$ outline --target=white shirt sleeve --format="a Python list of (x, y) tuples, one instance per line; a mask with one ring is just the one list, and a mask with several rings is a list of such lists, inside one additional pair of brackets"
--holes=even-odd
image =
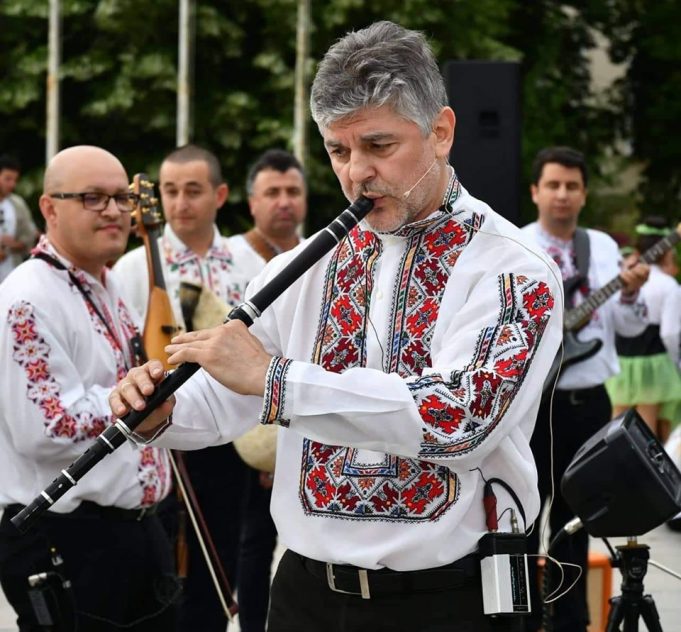
[[(91, 441), (113, 421), (107, 397), (111, 387), (97, 384), (86, 387), (76, 366), (72, 361), (63, 332), (53, 315), (25, 301), (13, 305), (8, 313), (8, 324), (3, 333), (3, 348), (10, 352), (2, 355), (3, 374), (2, 395), (13, 400), (13, 423), (7, 425), (15, 449), (23, 455), (37, 459), (58, 456), (77, 457)], [(18, 327), (30, 325), (35, 335), (24, 344), (15, 345), (13, 326), (15, 322)], [(49, 379), (31, 379), (38, 375), (48, 375)]]

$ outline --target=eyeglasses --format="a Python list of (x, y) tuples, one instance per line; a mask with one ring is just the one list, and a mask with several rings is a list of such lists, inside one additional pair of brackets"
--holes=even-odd
[(139, 199), (138, 195), (134, 193), (123, 193), (111, 195), (99, 192), (84, 192), (80, 193), (54, 193), (49, 196), (58, 199), (71, 199), (80, 198), (84, 209), (97, 212), (102, 212), (108, 207), (109, 201), (113, 198), (119, 211), (125, 213), (133, 211), (137, 204)]

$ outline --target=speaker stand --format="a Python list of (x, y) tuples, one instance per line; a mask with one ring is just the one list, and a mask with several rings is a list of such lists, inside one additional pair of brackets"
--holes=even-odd
[(639, 632), (638, 621), (641, 616), (649, 632), (662, 632), (658, 613), (652, 596), (643, 594), (643, 579), (647, 571), (649, 555), (649, 546), (638, 543), (636, 537), (629, 537), (626, 545), (616, 547), (618, 554), (611, 559), (611, 565), (619, 568), (622, 576), (621, 595), (610, 599), (610, 609), (605, 632)]

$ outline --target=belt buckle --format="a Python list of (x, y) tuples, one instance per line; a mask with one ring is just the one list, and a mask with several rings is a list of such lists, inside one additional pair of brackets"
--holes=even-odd
[(326, 568), (327, 582), (330, 589), (335, 592), (344, 594), (359, 595), (364, 599), (371, 599), (368, 578), (368, 574), (366, 569), (357, 569), (360, 588), (361, 593), (343, 590), (335, 586), (335, 576), (333, 570), (333, 564), (326, 562)]

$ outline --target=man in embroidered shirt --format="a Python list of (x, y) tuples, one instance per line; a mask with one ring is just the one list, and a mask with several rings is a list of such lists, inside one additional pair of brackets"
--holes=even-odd
[(0, 283), (21, 262), (37, 239), (38, 232), (26, 202), (19, 196), (13, 193), (20, 175), (20, 163), (14, 158), (4, 154), (0, 159)]
[[(204, 148), (192, 144), (174, 149), (163, 159), (159, 173), (159, 188), (166, 224), (158, 244), (166, 287), (177, 323), (185, 326), (181, 297), (181, 282), (187, 282), (199, 286), (226, 305), (233, 307), (243, 300), (247, 283), (263, 268), (264, 261), (241, 237), (222, 237), (216, 224), (217, 214), (227, 200), (229, 189), (216, 156)], [(246, 487), (247, 467), (237, 454), (232, 443), (186, 453), (184, 459), (210, 534), (230, 583), (237, 584), (237, 560), (241, 528), (242, 504)], [(225, 632), (226, 616), (217, 595), (208, 569), (191, 526), (187, 525), (188, 566), (180, 612), (180, 629), (189, 631), (199, 629), (205, 632)], [(146, 313), (148, 297), (148, 278), (145, 249), (141, 246), (124, 255), (113, 268), (130, 301), (141, 315)], [(176, 512), (173, 499), (168, 499), (163, 514), (173, 522), (172, 514)], [(195, 321), (206, 317), (195, 313)]]
[[(168, 348), (173, 362), (197, 361), (203, 368), (177, 392), (174, 417), (157, 440), (164, 445), (198, 446), (227, 440), (245, 431), (259, 415), (262, 423), (280, 425), (271, 511), (285, 552), (273, 581), (267, 630), (464, 629), (483, 631), (512, 627), (484, 615), (476, 548), (486, 529), (482, 498), (485, 478), (500, 477), (518, 496), (522, 509), (499, 487), (500, 529), (510, 531), (510, 510), (534, 521), (538, 508), (536, 473), (528, 444), (544, 378), (559, 346), (561, 326), (555, 263), (524, 239), (517, 228), (466, 192), (448, 163), (455, 121), (435, 59), (423, 35), (386, 21), (342, 37), (325, 55), (312, 86), (311, 109), (345, 196), (352, 201), (362, 194), (374, 200), (373, 210), (335, 249), (325, 255), (271, 305), (249, 331), (239, 320), (214, 329), (177, 337)], [(161, 375), (159, 364), (132, 371), (110, 396), (115, 414), (141, 407)], [(277, 256), (249, 286), (250, 295), (290, 263), (293, 253)], [(161, 425), (174, 405), (168, 400), (139, 427), (146, 434)]]
[(166, 631), (173, 628), (175, 616), (171, 603), (178, 590), (172, 571), (172, 552), (157, 516), (149, 515), (170, 489), (169, 464), (165, 450), (126, 444), (106, 463), (101, 464), (91, 482), (79, 485), (28, 534), (21, 536), (9, 520), (114, 421), (106, 399), (111, 388), (136, 363), (129, 343), (138, 331), (106, 263), (124, 251), (130, 227), (130, 212), (135, 206), (124, 167), (111, 153), (97, 147), (79, 146), (63, 150), (51, 160), (46, 170), (40, 205), (47, 231), (33, 252), (33, 257), (16, 268), (3, 283), (0, 299), (0, 499), (0, 583), (17, 616), (20, 630), (45, 629), (31, 607), (28, 576), (47, 572), (46, 586), (57, 592), (61, 615), (52, 609), (51, 616), (59, 619), (58, 628), (110, 632), (121, 629)]
[[(246, 284), (262, 269), (262, 259), (240, 239), (221, 236), (216, 223), (217, 214), (228, 198), (229, 188), (223, 177), (219, 161), (212, 152), (194, 145), (187, 145), (174, 150), (164, 158), (159, 171), (159, 189), (166, 223), (159, 244), (166, 286), (177, 322), (183, 324), (183, 317), (180, 299), (180, 286), (183, 281), (210, 289), (224, 304), (235, 306), (243, 300)], [(123, 284), (130, 301), (142, 316), (146, 314), (148, 295), (148, 281), (145, 250), (140, 246), (120, 258), (114, 266), (114, 271)]]
[[(637, 292), (648, 276), (649, 266), (640, 263), (630, 270), (621, 270), (617, 244), (605, 233), (588, 228), (586, 236), (590, 245), (587, 273), (572, 296), (565, 296), (566, 304), (577, 306), (591, 293), (620, 274), (625, 284), (623, 289), (595, 311), (588, 325), (580, 332), (579, 339), (582, 343), (598, 337), (603, 343), (600, 351), (590, 358), (567, 367), (561, 372), (553, 399), (552, 416), (553, 440), (553, 479), (558, 491), (563, 473), (581, 445), (611, 419), (611, 404), (604, 386), (605, 380), (619, 371), (614, 334), (635, 335), (646, 327), (645, 309)], [(585, 205), (587, 193), (587, 170), (583, 154), (569, 147), (550, 147), (539, 152), (533, 164), (531, 196), (538, 209), (538, 220), (522, 229), (557, 262), (564, 281), (575, 280), (580, 265), (574, 239), (580, 211)], [(553, 629), (557, 632), (585, 632), (588, 622), (586, 593), (588, 534), (583, 530), (567, 538), (551, 553), (557, 560), (580, 565), (583, 571), (577, 585), (553, 605)], [(532, 440), (532, 446), (539, 474), (539, 488), (542, 501), (551, 495), (551, 444), (550, 440), (551, 384), (541, 406)], [(550, 530), (554, 534), (575, 516), (557, 491), (551, 507)], [(541, 602), (536, 580), (536, 564), (531, 564), (531, 590), (533, 594), (533, 616), (528, 622), (528, 630), (541, 628)], [(538, 552), (541, 527), (536, 524), (528, 544), (533, 552)], [(567, 571), (568, 586), (576, 576)]]

